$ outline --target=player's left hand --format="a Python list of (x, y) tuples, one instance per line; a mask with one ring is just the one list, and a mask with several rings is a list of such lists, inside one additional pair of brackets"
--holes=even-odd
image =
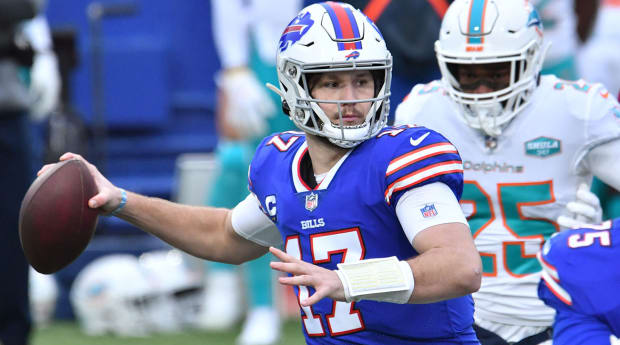
[(318, 302), (323, 298), (328, 297), (338, 301), (345, 301), (344, 288), (336, 272), (332, 270), (326, 269), (295, 258), (276, 248), (270, 247), (270, 252), (282, 262), (272, 261), (270, 264), (271, 268), (279, 271), (292, 274), (292, 277), (280, 277), (279, 282), (284, 285), (311, 286), (316, 290), (314, 294), (299, 303), (304, 307), (310, 306)]
[(579, 187), (576, 193), (576, 199), (568, 203), (566, 207), (567, 215), (562, 215), (557, 218), (557, 223), (564, 229), (579, 228), (586, 224), (600, 224), (602, 221), (602, 209), (598, 197), (592, 192), (587, 184), (582, 183)]

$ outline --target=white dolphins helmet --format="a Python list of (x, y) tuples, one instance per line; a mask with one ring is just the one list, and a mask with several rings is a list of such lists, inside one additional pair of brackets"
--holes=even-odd
[(138, 337), (149, 335), (151, 328), (149, 318), (151, 311), (151, 306), (156, 297), (153, 286), (141, 268), (135, 256), (124, 254), (111, 254), (99, 258), (90, 263), (80, 271), (73, 284), (70, 293), (70, 300), (82, 329), (86, 334), (93, 335), (115, 334), (113, 335)]
[[(456, 0), (450, 6), (443, 19), (439, 39), (434, 44), (444, 86), (451, 97), (459, 107), (460, 113), (469, 126), (483, 131), (488, 135), (494, 137), (500, 135), (504, 126), (520, 111), (527, 105), (537, 84), (544, 57), (548, 45), (543, 47), (543, 30), (540, 18), (533, 5), (528, 0)], [(492, 92), (477, 94), (464, 92), (459, 84), (457, 72), (460, 65), (510, 63), (510, 81), (507, 87)]]
[(154, 303), (154, 307), (157, 311), (151, 315), (150, 319), (155, 331), (162, 332), (173, 332), (178, 331), (185, 327), (194, 327), (202, 302), (202, 281), (199, 274), (191, 271), (185, 263), (181, 251), (174, 250), (161, 250), (144, 253), (138, 259), (142, 268), (153, 284), (158, 296)]
[(29, 283), (30, 309), (33, 320), (37, 327), (44, 327), (48, 325), (53, 318), (53, 316), (56, 306), (59, 291), (58, 284), (53, 275), (48, 275), (42, 274), (30, 267), (29, 272)]
[[(284, 110), (298, 127), (305, 132), (327, 138), (333, 144), (346, 148), (353, 147), (374, 136), (385, 126), (389, 110), (392, 58), (378, 29), (371, 20), (360, 11), (348, 4), (330, 1), (311, 5), (301, 10), (285, 29), (280, 39), (276, 61), (280, 89), (269, 86), (281, 96)], [(347, 100), (335, 101), (314, 99), (310, 96), (307, 74), (370, 69), (375, 82), (375, 93), (374, 98), (362, 100)], [(342, 103), (372, 102), (363, 124), (352, 126), (342, 125)], [(333, 103), (338, 104), (340, 115), (340, 124), (333, 124), (317, 103)]]

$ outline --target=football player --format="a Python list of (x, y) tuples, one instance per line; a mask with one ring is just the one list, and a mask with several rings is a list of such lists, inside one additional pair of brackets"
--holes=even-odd
[(436, 48), (436, 54), (443, 78), (425, 85), (416, 85), (396, 111), (396, 124), (420, 124), (438, 130), (454, 143), (463, 159), (465, 185), (461, 202), (483, 262), (483, 277), (481, 289), (474, 295), (476, 328), (482, 344), (537, 344), (549, 338), (554, 312), (538, 299), (536, 289), (540, 276), (541, 267), (535, 256), (545, 240), (562, 227), (569, 227), (579, 218), (601, 221), (598, 200), (588, 189), (594, 175), (615, 188), (620, 189), (620, 162), (617, 158), (620, 148), (620, 106), (602, 85), (561, 80), (554, 76), (539, 76), (546, 47), (543, 43), (543, 28), (536, 10), (527, 0), (457, 0), (451, 4), (444, 18)]
[[(277, 54), (277, 68), (280, 87), (271, 86), (281, 95), (283, 108), (302, 132), (286, 132), (267, 136), (258, 147), (249, 170), (250, 195), (232, 210), (181, 205), (124, 191), (113, 185), (90, 164), (99, 192), (88, 204), (106, 214), (112, 213), (192, 254), (210, 260), (237, 264), (263, 255), (269, 251), (282, 261), (271, 263), (272, 268), (292, 275), (280, 278), (280, 283), (294, 286), (299, 298), (303, 330), (308, 344), (429, 344), (478, 344), (473, 328), (473, 302), (470, 295), (480, 284), (481, 262), (458, 200), (462, 191), (462, 163), (455, 147), (437, 132), (424, 128), (386, 127), (392, 60), (379, 31), (367, 17), (349, 5), (336, 2), (312, 4), (300, 12), (283, 31)], [(67, 152), (60, 160), (80, 157)]]
[(617, 264), (620, 259), (620, 217), (598, 225), (586, 225), (580, 228), (555, 234), (545, 244), (542, 251), (538, 253), (538, 258), (543, 268), (541, 280), (538, 287), (539, 297), (549, 306), (556, 310), (553, 337), (553, 345), (587, 344), (598, 345), (613, 343), (620, 334), (620, 300), (617, 295), (620, 288), (620, 272), (617, 268)]

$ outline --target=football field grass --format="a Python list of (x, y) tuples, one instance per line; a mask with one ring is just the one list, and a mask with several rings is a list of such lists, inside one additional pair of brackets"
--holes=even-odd
[[(235, 345), (235, 339), (240, 331), (240, 325), (228, 332), (208, 332), (197, 330), (187, 330), (178, 333), (164, 334), (158, 334), (143, 338), (133, 338), (109, 336), (88, 336), (82, 333), (77, 323), (64, 321), (53, 322), (49, 327), (34, 330), (31, 340), (31, 345)], [(277, 344), (286, 345), (301, 345), (305, 344), (301, 329), (301, 325), (299, 321), (294, 319), (288, 319), (283, 325), (281, 341)]]

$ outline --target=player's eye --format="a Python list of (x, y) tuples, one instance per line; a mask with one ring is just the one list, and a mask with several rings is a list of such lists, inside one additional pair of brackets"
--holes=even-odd
[(331, 80), (327, 80), (322, 83), (321, 86), (325, 88), (337, 88), (339, 84), (338, 83), (337, 81)]

